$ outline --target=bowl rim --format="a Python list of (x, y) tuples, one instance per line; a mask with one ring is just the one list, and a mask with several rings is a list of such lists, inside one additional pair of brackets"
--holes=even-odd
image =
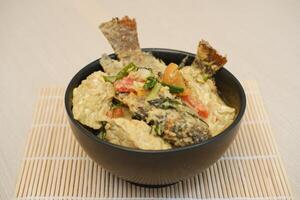
[[(136, 149), (115, 144), (109, 142), (104, 140), (102, 140), (95, 135), (84, 127), (81, 123), (74, 119), (72, 111), (68, 107), (69, 102), (70, 102), (68, 98), (68, 94), (72, 93), (73, 89), (71, 86), (74, 81), (75, 81), (76, 77), (80, 76), (90, 65), (94, 65), (95, 63), (99, 63), (99, 58), (90, 63), (81, 69), (73, 76), (71, 80), (68, 84), (67, 88), (65, 91), (65, 95), (64, 99), (65, 109), (69, 118), (69, 122), (73, 123), (83, 133), (87, 136), (99, 143), (121, 150), (133, 153), (157, 154), (164, 153), (171, 153), (186, 150), (190, 150), (201, 146), (205, 146), (216, 141), (220, 140), (239, 124), (244, 114), (246, 107), (246, 97), (245, 92), (241, 84), (237, 78), (229, 71), (223, 67), (222, 70), (224, 70), (236, 83), (238, 87), (239, 92), (241, 96), (241, 105), (239, 113), (231, 124), (219, 134), (207, 140), (194, 144), (182, 147), (178, 147), (170, 149), (160, 150), (148, 150)], [(179, 50), (170, 49), (166, 48), (142, 48), (142, 51), (149, 52), (154, 52), (179, 53), (188, 56), (195, 57), (195, 54)], [(117, 54), (113, 53), (108, 55), (113, 58)]]

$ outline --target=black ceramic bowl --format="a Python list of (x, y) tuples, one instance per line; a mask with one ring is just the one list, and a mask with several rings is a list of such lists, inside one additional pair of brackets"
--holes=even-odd
[[(239, 125), (244, 113), (246, 105), (246, 99), (244, 91), (238, 80), (227, 70), (223, 68), (217, 72), (215, 76), (216, 84), (221, 95), (225, 102), (237, 110), (237, 115), (233, 123), (220, 134), (204, 142), (184, 147), (167, 150), (157, 150), (153, 151), (132, 149), (117, 145), (101, 140), (93, 134), (93, 131), (75, 120), (72, 113), (72, 91), (91, 73), (102, 69), (97, 59), (79, 71), (72, 79), (67, 88), (65, 95), (65, 105), (71, 128), (77, 140), (89, 156), (107, 170), (116, 175), (128, 181), (143, 185), (150, 185), (154, 186), (165, 185), (174, 183), (201, 172), (219, 159), (227, 149), (237, 133)], [(195, 55), (190, 53), (175, 50), (155, 48), (147, 48), (142, 51), (150, 52), (156, 57), (162, 60), (167, 64), (171, 62), (176, 63), (180, 63), (183, 58), (188, 56), (187, 64), (191, 64)], [(110, 57), (117, 58), (113, 53)]]

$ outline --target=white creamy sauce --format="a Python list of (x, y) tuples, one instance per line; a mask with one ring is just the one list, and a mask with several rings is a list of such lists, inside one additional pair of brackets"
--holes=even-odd
[(152, 150), (169, 149), (172, 147), (161, 138), (157, 136), (150, 134), (151, 130), (150, 126), (145, 123), (145, 122), (137, 120), (130, 120), (122, 118), (115, 118), (110, 121), (106, 126), (107, 133), (106, 137), (111, 143), (118, 144), (123, 146), (141, 149), (148, 150)]
[(105, 81), (103, 78), (104, 73), (100, 71), (97, 71), (88, 76), (78, 87), (73, 90), (73, 114), (75, 119), (79, 121), (83, 124), (95, 129), (99, 129), (101, 126), (101, 121), (107, 120), (106, 114), (110, 108), (112, 99), (115, 93), (113, 86), (111, 83)]
[(218, 134), (222, 131), (232, 123), (235, 117), (235, 109), (227, 106), (217, 93), (217, 89), (213, 81), (209, 79), (205, 81), (203, 79), (200, 70), (194, 67), (188, 66), (182, 68), (181, 71), (184, 78), (187, 82), (192, 91), (192, 95), (193, 95), (203, 103), (208, 109), (209, 113), (208, 118), (203, 119), (209, 126), (210, 133), (214, 136)]
[[(128, 147), (147, 150), (156, 150), (172, 148), (170, 144), (161, 137), (154, 134), (152, 129), (146, 122), (137, 120), (131, 118), (132, 113), (130, 113), (128, 108), (124, 108), (124, 117), (114, 118), (107, 117), (107, 113), (111, 110), (112, 100), (115, 95), (115, 90), (113, 84), (104, 80), (103, 76), (111, 75), (115, 74), (122, 69), (122, 62), (115, 61), (104, 55), (100, 61), (104, 68), (108, 73), (97, 71), (88, 76), (78, 87), (73, 90), (73, 110), (74, 118), (83, 124), (95, 129), (100, 129), (103, 121), (107, 122), (105, 127), (106, 131), (106, 140), (112, 143)], [(209, 79), (204, 81), (199, 69), (188, 66), (180, 70), (186, 83), (191, 90), (191, 95), (200, 100), (209, 112), (208, 117), (202, 119), (208, 124), (210, 133), (213, 137), (218, 134), (233, 122), (235, 115), (235, 109), (227, 106), (217, 94), (217, 89), (213, 81)], [(145, 100), (141, 97), (137, 98), (135, 94), (131, 93), (124, 96), (123, 101), (129, 108), (142, 107)], [(174, 114), (174, 119), (178, 118), (178, 112), (171, 110), (152, 109), (147, 115), (153, 120), (162, 120), (157, 117), (162, 116), (166, 111), (170, 120)], [(131, 73), (130, 76), (137, 79), (146, 79), (149, 75), (149, 71), (140, 68), (139, 70)], [(159, 92), (160, 97), (174, 99), (175, 95), (171, 94), (168, 87), (162, 87)], [(132, 86), (137, 89), (143, 89), (144, 82), (135, 81)], [(188, 126), (196, 123), (194, 117), (184, 119), (187, 126)], [(157, 71), (163, 70), (163, 64), (156, 60)], [(183, 110), (182, 112), (188, 112)]]

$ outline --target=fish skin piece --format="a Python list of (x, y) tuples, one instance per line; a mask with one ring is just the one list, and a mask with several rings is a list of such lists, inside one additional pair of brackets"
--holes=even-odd
[(135, 19), (130, 19), (127, 15), (121, 19), (117, 18), (114, 18), (110, 21), (102, 23), (99, 27), (102, 32), (123, 64), (126, 65), (132, 62), (139, 67), (144, 67), (151, 68), (156, 73), (163, 72), (166, 67), (165, 63), (161, 60), (157, 59), (152, 55), (150, 53), (142, 52), (139, 44), (137, 31), (137, 27)]
[(111, 45), (114, 51), (118, 56), (121, 60), (133, 54), (137, 54), (141, 53), (141, 50), (139, 44), (137, 31), (137, 27), (135, 19), (131, 19), (127, 16), (126, 16), (121, 19), (118, 18), (114, 18), (110, 21), (102, 23), (99, 27), (102, 32), (108, 41)]
[(207, 41), (203, 40), (201, 40), (198, 45), (197, 54), (192, 66), (198, 67), (201, 69), (202, 73), (209, 77), (213, 76), (215, 73), (227, 63), (227, 61), (226, 57), (219, 54)]
[(176, 109), (163, 109), (157, 108), (144, 101), (144, 99), (137, 97), (132, 93), (128, 95), (119, 95), (118, 99), (125, 104), (126, 104), (131, 112), (134, 113), (134, 118), (139, 120), (143, 120), (149, 124), (154, 123), (161, 124), (164, 133), (160, 136), (168, 143), (175, 147), (180, 147), (197, 143), (204, 141), (211, 137), (208, 125), (203, 121), (191, 113), (187, 113), (185, 106), (179, 106), (178, 110)]

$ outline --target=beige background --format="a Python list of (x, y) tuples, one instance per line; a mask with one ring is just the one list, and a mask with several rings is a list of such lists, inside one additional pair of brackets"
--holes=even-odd
[(104, 52), (110, 53), (112, 50), (97, 28), (98, 24), (115, 16), (129, 15), (136, 17), (138, 24), (139, 38), (142, 47), (164, 47), (195, 52), (197, 43), (202, 37), (222, 52), (227, 54), (229, 62), (226, 67), (240, 79), (255, 79), (259, 82), (279, 147), (292, 187), (298, 198), (300, 198), (300, 131), (300, 86), (299, 82), (300, 64), (300, 1), (232, 1), (153, 1), (149, 0), (145, 1), (6, 1), (0, 0), (0, 94), (1, 98), (0, 109), (0, 199), (9, 199), (13, 194), (17, 175), (23, 153), (25, 141), (30, 125), (37, 92), (40, 87), (52, 85), (60, 85), (65, 86), (72, 76), (83, 66), (99, 57)]

